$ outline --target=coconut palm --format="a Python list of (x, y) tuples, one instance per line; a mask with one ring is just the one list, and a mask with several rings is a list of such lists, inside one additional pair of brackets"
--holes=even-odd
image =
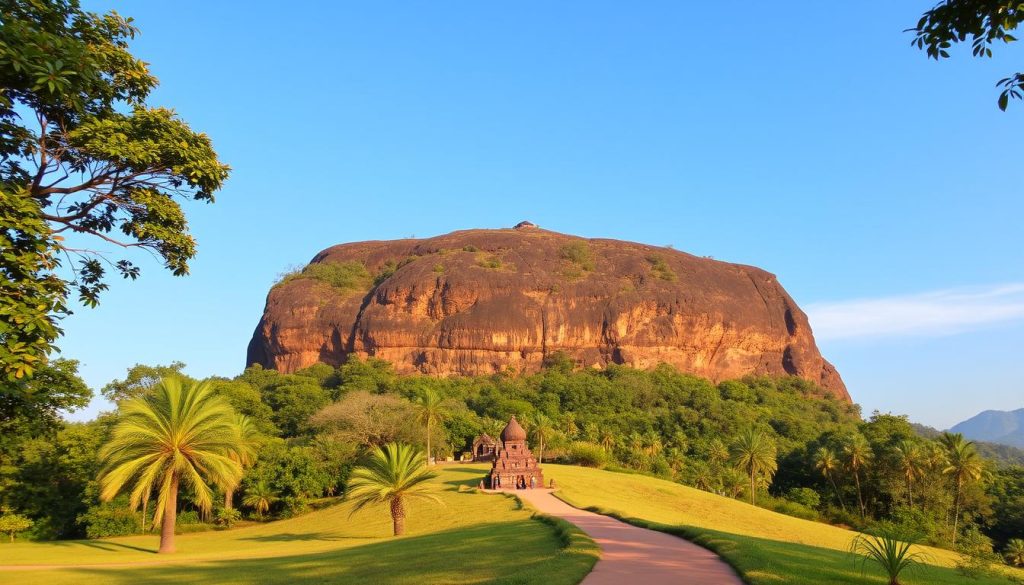
[(854, 476), (858, 499), (858, 504), (862, 518), (866, 518), (866, 507), (864, 501), (861, 487), (860, 476), (861, 472), (869, 466), (873, 458), (873, 453), (869, 445), (862, 435), (857, 434), (847, 439), (843, 446), (843, 452), (846, 467)]
[(536, 413), (532, 419), (532, 427), (531, 431), (535, 442), (538, 448), (538, 462), (543, 464), (543, 455), (546, 445), (556, 431), (550, 419), (545, 415), (541, 413)]
[(957, 537), (962, 491), (970, 482), (980, 480), (985, 473), (984, 463), (981, 457), (977, 452), (973, 441), (966, 441), (962, 434), (945, 432), (940, 438), (940, 443), (945, 447), (948, 462), (946, 467), (942, 470), (943, 474), (951, 477), (954, 488), (954, 506), (953, 543), (955, 545)]
[(649, 431), (644, 434), (644, 441), (645, 445), (644, 450), (646, 454), (652, 457), (656, 457), (662, 452), (664, 445), (659, 434), (653, 431)]
[(774, 442), (766, 433), (752, 427), (743, 431), (734, 440), (731, 446), (730, 453), (732, 462), (735, 467), (745, 472), (749, 478), (750, 492), (750, 504), (755, 504), (756, 481), (758, 476), (764, 475), (769, 478), (777, 471), (776, 450)]
[(565, 415), (564, 424), (564, 431), (566, 436), (570, 438), (575, 438), (579, 431), (575, 414), (570, 412)]
[(714, 469), (718, 469), (728, 461), (730, 457), (730, 453), (728, 448), (720, 439), (716, 437), (708, 444), (708, 459)]
[(888, 535), (870, 535), (860, 534), (851, 542), (851, 552), (860, 557), (862, 571), (869, 562), (880, 567), (887, 576), (889, 585), (900, 585), (899, 576), (905, 570), (918, 566), (923, 566), (926, 561), (926, 555), (919, 551), (911, 552), (912, 543), (902, 541)]
[(821, 472), (823, 476), (829, 480), (833, 486), (838, 501), (842, 510), (845, 512), (845, 506), (835, 480), (835, 475), (841, 467), (841, 463), (833, 450), (827, 447), (820, 447), (816, 452), (814, 458), (814, 464), (816, 469)]
[(611, 430), (606, 430), (601, 433), (600, 439), (600, 443), (603, 448), (610, 453), (614, 448), (616, 444), (617, 440), (615, 435)]
[(1024, 567), (1024, 540), (1020, 539), (1011, 539), (1008, 542), (1004, 551), (1004, 557), (1009, 565)]
[(420, 451), (411, 445), (390, 443), (381, 448), (376, 446), (371, 452), (365, 464), (354, 469), (349, 482), (346, 498), (354, 502), (353, 514), (366, 507), (377, 504), (388, 504), (392, 518), (394, 535), (398, 536), (404, 533), (407, 501), (413, 499), (423, 499), (441, 503), (439, 499), (432, 493), (428, 481), (436, 477), (436, 473), (427, 469), (423, 464)]
[(901, 474), (906, 481), (907, 487), (909, 506), (914, 507), (913, 494), (913, 484), (924, 476), (926, 463), (925, 457), (920, 448), (916, 443), (904, 439), (893, 447), (893, 454), (895, 455), (897, 466)]
[(426, 457), (428, 465), (432, 465), (431, 454), (431, 438), (433, 425), (442, 423), (447, 416), (447, 409), (444, 403), (444, 399), (437, 391), (429, 387), (422, 389), (416, 398), (415, 403), (417, 411), (417, 421), (426, 426)]
[(173, 376), (161, 380), (150, 393), (122, 402), (109, 442), (99, 452), (103, 467), (99, 475), (101, 500), (108, 502), (131, 483), (130, 506), (135, 510), (144, 498), (155, 491), (157, 495), (157, 506), (152, 525), (161, 525), (160, 554), (175, 551), (174, 538), (178, 492), (182, 486), (190, 489), (200, 510), (207, 514), (212, 506), (212, 485), (236, 485), (242, 474), (241, 465), (230, 456), (236, 446), (237, 432), (234, 422), (234, 412), (226, 401), (214, 393), (209, 382), (192, 383)]
[[(237, 433), (237, 442), (234, 449), (228, 455), (231, 459), (239, 463), (244, 472), (255, 463), (257, 449), (261, 440), (261, 436), (254, 421), (247, 416), (236, 414), (234, 420)], [(223, 486), (225, 494), (224, 508), (232, 510), (234, 494), (238, 486), (237, 484)]]
[(268, 512), (271, 506), (280, 499), (271, 488), (267, 485), (265, 481), (261, 480), (247, 487), (242, 501), (243, 505), (253, 508), (256, 513), (258, 519), (262, 520), (265, 513)]

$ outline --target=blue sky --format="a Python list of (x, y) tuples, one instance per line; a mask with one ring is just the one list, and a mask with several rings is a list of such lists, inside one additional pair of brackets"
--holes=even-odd
[[(134, 16), (142, 32), (132, 46), (162, 81), (150, 103), (173, 107), (197, 129), (207, 132), (234, 173), (214, 205), (187, 204), (200, 252), (187, 279), (170, 277), (149, 259), (136, 283), (115, 282), (99, 309), (80, 309), (65, 322), (64, 355), (81, 360), (84, 378), (97, 389), (135, 363), (186, 362), (192, 375), (235, 375), (244, 367), (245, 350), (275, 276), (336, 242), (432, 235), (472, 227), (510, 227), (524, 218), (554, 231), (647, 242), (769, 269), (811, 316), (824, 355), (836, 364), (863, 410), (893, 411), (942, 429), (987, 408), (1022, 408), (1024, 310), (1019, 143), (1024, 104), (1002, 114), (995, 106), (995, 82), (1024, 63), (1020, 48), (1000, 49), (993, 60), (975, 60), (962, 48), (947, 62), (935, 63), (911, 47), (907, 29), (932, 3), (928, 1), (843, 3), (525, 2), (512, 4), (453, 2), (259, 4), (203, 2), (87, 2), (88, 8)], [(104, 405), (99, 402), (73, 418), (89, 417)]]

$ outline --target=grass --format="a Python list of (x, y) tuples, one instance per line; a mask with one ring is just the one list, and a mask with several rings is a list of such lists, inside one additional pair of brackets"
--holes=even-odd
[[(741, 502), (652, 477), (567, 466), (547, 464), (544, 468), (546, 478), (554, 478), (559, 488), (558, 496), (575, 506), (614, 516), (637, 525), (679, 535), (716, 552), (737, 569), (746, 581), (753, 585), (791, 584), (796, 585), (885, 583), (880, 570), (870, 567), (862, 575), (860, 563), (847, 551), (857, 533), (821, 523), (790, 517)], [(926, 547), (914, 547), (926, 553), (930, 564), (901, 576), (901, 582), (910, 585), (975, 583), (979, 585), (1006, 585), (1011, 581), (1004, 577), (989, 577), (969, 581), (953, 568), (959, 558), (954, 552)], [(1024, 578), (1024, 571), (1007, 569), (1006, 574)]]
[[(558, 520), (535, 516), (512, 499), (464, 490), (484, 476), (486, 465), (439, 467), (438, 494), (445, 506), (417, 502), (407, 520), (407, 536), (391, 538), (391, 520), (386, 508), (363, 511), (349, 518), (349, 504), (334, 506), (296, 518), (231, 530), (178, 535), (178, 554), (156, 556), (158, 536), (152, 535), (95, 540), (0, 544), (0, 582), (55, 585), (90, 582), (132, 585), (139, 583), (214, 583), (235, 584), (314, 583), (457, 583), (576, 584), (588, 573), (596, 559), (596, 545), (575, 528)], [(43, 568), (10, 570), (12, 565), (47, 565)]]
[(319, 263), (309, 264), (305, 268), (291, 272), (282, 276), (275, 286), (279, 286), (298, 279), (309, 279), (326, 284), (340, 291), (347, 292), (367, 291), (373, 284), (373, 279), (365, 266), (361, 262), (353, 261), (335, 263)]

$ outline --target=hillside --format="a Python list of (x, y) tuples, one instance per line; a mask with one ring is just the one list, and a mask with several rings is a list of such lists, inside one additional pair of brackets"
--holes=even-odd
[(268, 294), (266, 308), (248, 348), (247, 362), (289, 373), (319, 362), (338, 366), (350, 355), (371, 356), (392, 362), (400, 373), (424, 373), (442, 376), (488, 374), (505, 371), (536, 372), (552, 354), (565, 354), (581, 367), (600, 367), (617, 363), (646, 369), (662, 362), (715, 381), (751, 375), (793, 375), (809, 380), (845, 401), (850, 399), (841, 378), (818, 350), (807, 318), (773, 275), (758, 268), (702, 258), (667, 248), (607, 239), (587, 239), (543, 230), (525, 222), (513, 229), (459, 231), (433, 238), (362, 242), (338, 245), (318, 253), (307, 267), (283, 278)]
[(1024, 448), (1024, 408), (1013, 411), (1006, 411), (988, 410), (955, 425), (949, 431), (959, 433), (970, 439), (1008, 445), (1019, 448)]

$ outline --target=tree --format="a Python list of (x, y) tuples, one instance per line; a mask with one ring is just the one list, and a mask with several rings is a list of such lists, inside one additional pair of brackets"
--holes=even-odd
[(913, 486), (915, 482), (923, 477), (925, 469), (925, 460), (920, 448), (917, 444), (907, 440), (903, 440), (894, 446), (893, 450), (898, 468), (901, 474), (906, 481), (909, 505), (914, 507), (913, 492)]
[(862, 492), (860, 475), (863, 470), (869, 466), (873, 458), (873, 453), (870, 446), (862, 435), (857, 434), (848, 438), (843, 445), (843, 453), (845, 457), (845, 464), (847, 468), (854, 476), (858, 499), (858, 503), (862, 519), (866, 517), (866, 508)]
[(257, 515), (258, 519), (262, 520), (265, 513), (269, 511), (270, 507), (280, 499), (264, 481), (258, 481), (246, 489), (245, 494), (242, 500), (243, 505), (253, 508)]
[(175, 361), (167, 365), (150, 366), (141, 364), (136, 364), (127, 370), (126, 378), (119, 380), (114, 380), (106, 384), (101, 390), (101, 394), (110, 401), (116, 403), (129, 398), (134, 398), (148, 391), (159, 383), (163, 379), (170, 376), (176, 376), (189, 379), (182, 371), (187, 365), (180, 361)]
[(14, 542), (16, 534), (27, 530), (33, 526), (34, 522), (30, 519), (22, 515), (13, 513), (10, 509), (5, 509), (0, 516), (0, 531), (9, 535), (11, 542)]
[(601, 432), (600, 440), (600, 444), (607, 452), (611, 453), (616, 444), (617, 440), (615, 433), (610, 430), (605, 430)]
[[(974, 57), (991, 58), (993, 43), (1007, 44), (1017, 40), (1010, 32), (1015, 30), (1024, 19), (1024, 8), (1015, 0), (941, 0), (938, 4), (924, 14), (912, 30), (916, 34), (913, 43), (918, 49), (925, 50), (928, 57), (936, 60), (950, 58), (948, 50), (953, 44), (970, 40)], [(997, 87), (1002, 87), (997, 104), (1004, 112), (1010, 99), (1024, 99), (1024, 72), (1019, 72), (997, 82)]]
[(751, 505), (755, 504), (756, 483), (757, 477), (763, 475), (770, 479), (777, 469), (776, 452), (774, 441), (766, 434), (758, 429), (750, 427), (739, 434), (734, 440), (730, 449), (731, 460), (735, 467), (745, 472), (749, 478), (750, 496)]
[(1004, 557), (1009, 565), (1024, 567), (1024, 540), (1020, 539), (1012, 539), (1008, 541), (1004, 551)]
[(388, 504), (393, 522), (393, 534), (398, 537), (404, 533), (406, 513), (406, 501), (414, 499), (421, 499), (442, 503), (433, 493), (427, 482), (438, 475), (426, 467), (422, 459), (422, 453), (412, 445), (393, 443), (389, 443), (382, 448), (377, 446), (371, 451), (365, 464), (354, 469), (351, 476), (346, 497), (354, 503), (352, 515), (368, 506), (379, 504)]
[(538, 448), (538, 462), (543, 464), (543, 455), (545, 447), (548, 442), (556, 432), (550, 419), (545, 415), (541, 413), (536, 413), (533, 418), (533, 423), (531, 432)]
[(238, 432), (234, 422), (234, 413), (225, 400), (215, 394), (208, 382), (191, 383), (172, 376), (163, 380), (148, 393), (121, 403), (110, 441), (99, 452), (104, 465), (99, 477), (101, 501), (109, 501), (132, 483), (129, 504), (133, 510), (152, 492), (157, 492), (157, 506), (152, 524), (161, 526), (160, 553), (175, 552), (174, 535), (179, 489), (183, 485), (191, 490), (195, 502), (201, 511), (208, 512), (212, 504), (212, 491), (208, 484), (236, 485), (241, 476), (242, 468), (230, 455), (236, 448)]
[(833, 486), (836, 496), (842, 510), (845, 512), (845, 505), (840, 494), (835, 478), (835, 473), (841, 468), (841, 463), (833, 450), (827, 447), (820, 447), (816, 452), (814, 458), (815, 469), (821, 472), (824, 477), (830, 481)]
[(194, 131), (171, 110), (146, 106), (146, 99), (158, 82), (143, 61), (130, 54), (127, 43), (139, 32), (130, 21), (113, 12), (102, 15), (82, 10), (78, 0), (0, 0), (0, 73), (4, 90), (0, 97), (0, 190), (4, 203), (0, 209), (0, 288), (0, 366), (9, 381), (31, 376), (44, 361), (61, 333), (58, 320), (69, 313), (66, 297), (73, 288), (85, 306), (95, 306), (107, 286), (103, 280), (108, 269), (133, 280), (140, 271), (129, 257), (114, 257), (91, 244), (112, 245), (126, 251), (145, 250), (158, 257), (173, 275), (186, 275), (197, 248), (178, 200), (184, 199), (211, 202), (228, 175), (230, 169), (219, 161), (208, 136)]
[(954, 517), (952, 541), (956, 545), (960, 513), (962, 493), (967, 484), (981, 479), (985, 472), (984, 462), (976, 450), (973, 441), (966, 441), (961, 433), (945, 433), (941, 435), (940, 442), (946, 450), (948, 464), (943, 470), (943, 474), (951, 476), (954, 490)]
[[(234, 417), (234, 424), (237, 434), (235, 446), (228, 454), (229, 458), (238, 463), (243, 471), (253, 465), (255, 461), (258, 447), (261, 441), (262, 437), (254, 421), (248, 417), (236, 413)], [(233, 508), (233, 497), (238, 485), (237, 483), (223, 486), (225, 493), (225, 499), (224, 508), (229, 509)]]
[(442, 397), (436, 390), (430, 387), (425, 387), (419, 393), (415, 401), (418, 422), (425, 425), (426, 431), (426, 450), (427, 464), (432, 466), (431, 453), (431, 442), (432, 426), (436, 424), (441, 424), (447, 415), (447, 410)]

